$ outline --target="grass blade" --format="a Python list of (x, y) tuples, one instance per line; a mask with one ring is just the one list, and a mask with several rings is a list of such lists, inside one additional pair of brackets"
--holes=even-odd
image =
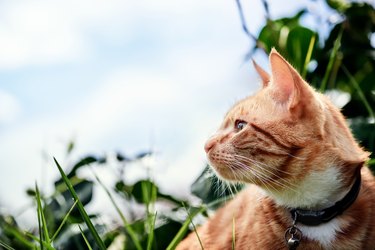
[(304, 66), (302, 70), (302, 72), (301, 76), (304, 78), (305, 78), (307, 71), (307, 67), (309, 62), (310, 62), (314, 46), (316, 38), (316, 37), (315, 33), (311, 38), (308, 49), (305, 59)]
[(5, 243), (1, 241), (0, 242), (0, 247), (2, 247), (6, 249), (7, 250), (15, 250), (15, 249)]
[(68, 218), (70, 214), (73, 210), (74, 208), (77, 203), (77, 202), (76, 200), (68, 212), (64, 217), (60, 225), (54, 234), (51, 239), (51, 242), (53, 242), (62, 228)]
[(149, 217), (149, 223), (150, 227), (149, 232), (150, 230), (148, 237), (147, 250), (151, 250), (153, 241), (154, 241), (154, 230), (156, 221), (157, 213), (153, 214), (155, 215)]
[(115, 208), (121, 219), (126, 230), (133, 242), (137, 250), (142, 250), (142, 248), (138, 238), (136, 234), (131, 226), (126, 219), (124, 215), (115, 201), (112, 195), (109, 191), (107, 187), (106, 187), (95, 173), (94, 171), (93, 173), (94, 175), (99, 184), (100, 184), (108, 196), (111, 202)]
[(338, 51), (341, 45), (341, 40), (343, 31), (342, 27), (339, 33), (339, 34), (334, 43), (332, 51), (330, 55), (329, 63), (328, 63), (326, 71), (321, 84), (320, 88), (320, 92), (324, 92), (326, 88), (329, 77), (331, 74), (335, 59)]
[(106, 249), (105, 245), (101, 239), (97, 231), (91, 221), (86, 211), (85, 210), (83, 205), (75, 191), (71, 183), (59, 164), (55, 158), (53, 158), (58, 169), (61, 175), (61, 176), (68, 188), (75, 201), (77, 201), (77, 207), (81, 215), (94, 239), (99, 249), (104, 250)]
[(40, 249), (43, 250), (44, 250), (43, 241), (43, 234), (42, 229), (41, 216), (39, 212), (39, 210), (37, 207), (37, 212), (38, 226), (39, 236), (39, 240), (38, 240), (40, 244)]
[(348, 70), (344, 65), (341, 65), (341, 67), (346, 76), (348, 77), (350, 82), (357, 91), (359, 96), (361, 99), (371, 118), (375, 118), (373, 109), (372, 109), (365, 96), (359, 85), (359, 84), (355, 78)]
[(42, 205), (41, 202), (41, 198), (40, 193), (36, 182), (35, 184), (36, 197), (37, 205), (37, 210), (39, 219), (38, 220), (41, 224), (42, 233), (41, 238), (42, 242), (43, 240), (44, 239), (48, 246), (49, 244), (50, 246), (50, 241), (49, 234), (46, 221), (45, 218)]
[[(36, 236), (29, 232), (25, 232), (25, 236), (26, 235), (35, 241), (40, 243), (41, 244), (49, 250), (56, 250), (53, 246), (45, 244), (47, 243), (42, 241), (41, 242), (40, 238), (36, 237)], [(28, 245), (29, 249), (39, 249), (34, 245)]]
[[(5, 225), (4, 229), (3, 227), (2, 229), (5, 234), (10, 236), (12, 239), (16, 239), (18, 241), (24, 246), (21, 247), (32, 249), (36, 247), (35, 245), (26, 238), (30, 233), (26, 231), (24, 232), (22, 232), (17, 228), (13, 226)], [(28, 237), (32, 239), (34, 238), (30, 237)], [(4, 243), (3, 241), (2, 243)]]
[(83, 232), (81, 227), (78, 225), (79, 228), (82, 236), (89, 250), (92, 250), (92, 248)]
[(191, 222), (191, 219), (195, 217), (197, 215), (203, 212), (208, 208), (204, 207), (201, 207), (201, 208), (189, 216), (189, 218), (185, 221), (180, 229), (169, 245), (168, 244), (167, 250), (171, 250), (175, 249), (180, 242), (181, 241), (188, 230), (188, 227)]
[(200, 244), (202, 250), (204, 249), (203, 245), (200, 238), (198, 234), (194, 223), (193, 224), (193, 219), (190, 214), (188, 210), (187, 209), (183, 203), (184, 209), (185, 209), (191, 224), (196, 235)]
[(199, 214), (203, 213), (205, 211), (209, 208), (211, 207), (215, 207), (217, 205), (230, 200), (234, 197), (232, 196), (227, 196), (216, 200), (204, 206), (203, 206), (198, 210), (192, 214), (190, 214), (190, 220), (187, 220), (184, 222), (182, 226), (173, 239), (169, 245), (168, 244), (167, 250), (171, 250), (175, 249), (180, 242), (182, 240), (188, 229), (188, 227), (190, 223), (191, 218), (192, 219)]

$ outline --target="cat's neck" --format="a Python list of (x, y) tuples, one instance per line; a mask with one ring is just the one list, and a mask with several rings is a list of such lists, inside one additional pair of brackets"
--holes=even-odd
[(344, 197), (349, 191), (351, 186), (345, 187), (344, 189), (342, 179), (340, 178), (340, 174), (336, 167), (331, 166), (325, 170), (321, 171), (312, 172), (306, 175), (304, 179), (282, 190), (270, 189), (265, 189), (266, 193), (279, 205), (291, 208), (297, 208), (318, 210), (326, 208), (331, 206)]

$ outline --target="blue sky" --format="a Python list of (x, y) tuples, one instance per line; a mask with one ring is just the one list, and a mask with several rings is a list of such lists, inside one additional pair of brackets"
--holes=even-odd
[[(155, 163), (154, 177), (164, 189), (180, 194), (188, 192), (190, 183), (197, 177), (206, 162), (203, 147), (205, 141), (217, 128), (224, 114), (233, 103), (258, 88), (258, 79), (250, 65), (243, 62), (244, 55), (252, 45), (242, 31), (235, 2), (222, 0), (156, 1), (135, 1), (121, 0), (99, 1), (56, 1), (37, 0), (28, 2), (0, 1), (0, 168), (2, 179), (0, 186), (0, 206), (8, 212), (27, 204), (25, 189), (33, 186), (36, 180), (48, 192), (57, 173), (51, 161), (53, 155), (63, 160), (66, 144), (73, 139), (77, 145), (73, 158), (86, 153), (104, 153), (118, 150), (131, 155), (151, 147), (158, 152)], [(292, 14), (302, 6), (309, 6), (319, 11), (321, 4), (310, 1), (269, 1), (272, 18)], [(245, 1), (244, 8), (250, 30), (256, 35), (264, 21), (264, 11), (260, 1)], [(266, 55), (258, 54), (255, 58), (266, 68)]]

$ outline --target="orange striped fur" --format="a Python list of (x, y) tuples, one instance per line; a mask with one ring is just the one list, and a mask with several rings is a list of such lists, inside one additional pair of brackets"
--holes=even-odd
[[(264, 86), (255, 94), (235, 104), (227, 114), (217, 133), (208, 140), (205, 147), (210, 164), (218, 176), (225, 180), (247, 183), (248, 187), (215, 213), (197, 232), (205, 249), (232, 249), (232, 243), (236, 249), (287, 249), (284, 237), (285, 230), (293, 224), (289, 208), (322, 209), (331, 206), (349, 191), (354, 181), (356, 170), (361, 167), (362, 181), (361, 190), (357, 200), (343, 214), (328, 222), (319, 226), (296, 225), (301, 229), (303, 235), (299, 249), (375, 249), (375, 180), (365, 164), (369, 155), (355, 141), (340, 111), (324, 96), (318, 93), (304, 81), (294, 68), (277, 51), (273, 50), (270, 55), (271, 76), (255, 64), (256, 69), (260, 75)], [(195, 233), (191, 233), (176, 249), (201, 249), (200, 244)], [(233, 220), (234, 222), (235, 242), (233, 243)]]

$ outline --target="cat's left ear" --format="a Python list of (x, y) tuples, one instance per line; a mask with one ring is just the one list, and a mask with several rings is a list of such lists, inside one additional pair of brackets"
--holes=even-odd
[(289, 110), (296, 106), (305, 96), (303, 95), (308, 95), (308, 86), (299, 74), (274, 48), (273, 50), (272, 48), (269, 58), (270, 61), (272, 74), (271, 79), (273, 98), (278, 102), (287, 106)]

